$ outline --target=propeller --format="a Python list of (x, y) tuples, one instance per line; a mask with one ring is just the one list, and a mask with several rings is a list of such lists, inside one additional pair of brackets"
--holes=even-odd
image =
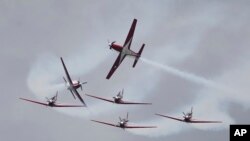
[(123, 118), (119, 117), (120, 122), (123, 120), (121, 119)]
[(70, 88), (70, 91), (71, 93), (74, 98), (75, 100), (76, 98), (74, 94)]
[(182, 112), (183, 114), (184, 119), (186, 117), (186, 113)]
[[(116, 97), (120, 97), (121, 93), (121, 91), (119, 91), (117, 95), (116, 96)], [(115, 97), (114, 96), (114, 98), (115, 98)]]
[(117, 41), (110, 42), (108, 39), (108, 43), (111, 50), (112, 49), (112, 45)]
[(121, 94), (121, 98), (123, 98), (124, 89), (123, 87)]
[(67, 79), (66, 81), (65, 77), (63, 77), (64, 83), (65, 81), (65, 87), (67, 84)]
[(58, 91), (57, 91), (55, 96), (53, 97), (54, 101), (57, 101)]
[(183, 115), (184, 118), (188, 117), (191, 118), (193, 113), (193, 107), (191, 107), (191, 111), (187, 113), (186, 113), (183, 112), (183, 113), (184, 117)]
[(78, 82), (80, 84), (81, 90), (83, 90), (82, 85), (88, 83), (86, 82), (81, 82), (79, 77)]
[(192, 117), (193, 111), (193, 107), (191, 107), (191, 112), (189, 114), (190, 117)]
[(49, 102), (49, 98), (47, 97), (45, 97), (47, 101), (48, 102)]
[(83, 88), (82, 90), (82, 85), (80, 79), (79, 77), (78, 82), (80, 84), (81, 90), (82, 92)]
[[(122, 88), (122, 90), (118, 92), (117, 97), (122, 99), (123, 98), (123, 94), (124, 90)], [(115, 98), (115, 97), (114, 96), (114, 98)]]
[(128, 117), (129, 113), (127, 112), (126, 122), (130, 121), (128, 119)]

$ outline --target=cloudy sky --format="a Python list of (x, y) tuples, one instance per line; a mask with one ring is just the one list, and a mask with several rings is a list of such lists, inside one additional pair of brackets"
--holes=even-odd
[[(90, 0), (25, 0), (21, 1), (9, 0), (0, 0), (0, 36), (1, 90), (0, 109), (2, 113), (0, 117), (0, 139), (7, 141), (19, 140), (23, 141), (66, 140), (104, 140), (111, 141), (118, 140), (123, 141), (128, 140), (153, 141), (170, 140), (181, 141), (185, 140), (222, 141), (229, 141), (229, 124), (250, 124), (250, 101), (249, 89), (250, 79), (250, 39), (250, 17), (249, 2), (242, 0), (237, 1), (231, 0), (220, 1), (212, 0), (194, 1), (178, 0), (152, 1), (138, 0), (118, 1), (106, 0), (102, 1)], [(62, 77), (65, 75), (60, 61), (62, 55), (72, 78), (88, 82), (80, 92), (89, 108), (59, 109), (48, 108), (18, 100), (20, 97), (28, 98), (42, 101), (59, 91), (58, 101), (64, 103), (80, 104), (79, 100), (74, 100), (64, 86)], [(107, 40), (123, 44), (129, 29), (134, 18), (138, 19), (137, 26), (131, 49), (137, 52), (142, 44), (146, 44), (142, 57), (135, 68), (132, 68), (133, 58), (126, 58), (109, 81), (105, 79), (118, 54), (114, 51), (109, 49)], [(87, 97), (85, 93), (105, 97), (111, 97), (117, 94), (124, 87), (124, 98), (134, 101), (153, 102), (153, 106), (121, 106), (108, 103)], [(193, 106), (194, 110), (194, 119), (221, 120), (223, 124), (211, 124), (193, 125), (181, 123), (153, 115), (157, 113), (181, 117), (183, 112), (189, 111)], [(156, 125), (158, 129), (145, 129), (123, 130), (91, 122), (90, 119), (101, 120), (113, 123), (117, 123), (119, 116), (124, 117), (128, 111), (131, 124), (148, 125)]]

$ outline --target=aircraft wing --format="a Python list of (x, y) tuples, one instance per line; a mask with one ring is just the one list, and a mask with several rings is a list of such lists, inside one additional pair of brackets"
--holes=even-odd
[(193, 120), (188, 121), (191, 123), (222, 123), (222, 121), (203, 121)]
[(30, 102), (42, 105), (46, 106), (50, 106), (46, 103), (40, 102), (27, 99), (23, 98), (19, 98), (19, 99)]
[(120, 53), (117, 58), (112, 67), (106, 78), (107, 79), (108, 79), (112, 76), (115, 71), (119, 66), (122, 62), (126, 56), (125, 54), (122, 58), (121, 54), (122, 53)]
[(82, 105), (68, 105), (60, 104), (56, 104), (51, 107), (85, 107)]
[(159, 114), (156, 114), (156, 115), (168, 118), (179, 121), (183, 122), (192, 123), (223, 123), (220, 121), (204, 121), (194, 120), (186, 121), (183, 119), (173, 117)]
[(76, 89), (72, 89), (72, 91), (78, 98), (84, 105), (85, 107), (86, 105), (86, 104)]
[(62, 58), (61, 56), (61, 61), (63, 65), (64, 70), (66, 75), (66, 77), (70, 85), (73, 86), (72, 79), (71, 79), (66, 67)]
[(113, 103), (115, 102), (112, 100), (99, 97), (87, 94), (85, 95), (98, 99), (102, 100)]
[(145, 103), (135, 102), (123, 101), (120, 103), (118, 104), (135, 104), (148, 105), (152, 105), (152, 103)]
[(128, 49), (130, 49), (130, 45), (131, 45), (134, 33), (136, 26), (137, 21), (138, 20), (134, 19), (129, 31), (129, 32), (123, 46), (127, 45), (129, 42)]
[(51, 105), (53, 106), (48, 105), (48, 103), (45, 103), (31, 100), (23, 98), (19, 98), (22, 100), (23, 100), (34, 103), (46, 106), (55, 107), (85, 107), (82, 105), (71, 105), (57, 104)]
[(171, 119), (183, 122), (186, 122), (182, 119), (173, 117), (159, 114), (157, 114), (155, 115), (161, 116), (166, 118), (170, 118)]
[(136, 126), (126, 125), (125, 128), (131, 128), (129, 129), (134, 128), (157, 128), (157, 126)]
[(91, 120), (91, 121), (103, 124), (110, 125), (108, 126), (120, 127), (118, 125), (110, 123), (99, 121), (95, 120)]

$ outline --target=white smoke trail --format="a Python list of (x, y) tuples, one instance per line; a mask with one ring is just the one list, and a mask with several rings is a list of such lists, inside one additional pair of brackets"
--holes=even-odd
[[(218, 85), (214, 82), (198, 76), (196, 75), (181, 71), (174, 68), (157, 63), (143, 58), (143, 61), (153, 66), (164, 70), (178, 76), (189, 80), (193, 82), (206, 85), (207, 87), (203, 88), (190, 104), (176, 110), (180, 112), (165, 113), (167, 112), (161, 113), (164, 114), (181, 118), (181, 111), (189, 107), (194, 107), (194, 119), (201, 120), (218, 120), (224, 122), (221, 124), (187, 124), (161, 117), (143, 121), (141, 121), (141, 124), (147, 124), (156, 125), (159, 127), (155, 130), (145, 130), (147, 129), (140, 130), (129, 130), (132, 134), (142, 135), (152, 137), (157, 137), (170, 135), (178, 133), (195, 128), (201, 130), (208, 130), (215, 131), (219, 130), (228, 129), (229, 125), (236, 122), (234, 118), (230, 114), (228, 110), (230, 103), (237, 103), (247, 108), (250, 108), (249, 99), (250, 101), (250, 95), (246, 94), (249, 90), (249, 86), (248, 88), (249, 81), (248, 71), (250, 67), (249, 65), (243, 64), (242, 67), (225, 72), (222, 76), (216, 79), (219, 83), (227, 84), (228, 88), (229, 89), (225, 89), (225, 87), (220, 87), (223, 85)], [(191, 109), (187, 109), (188, 112)]]
[[(59, 90), (59, 102), (67, 100), (71, 102), (80, 102), (77, 100), (74, 101), (70, 93), (66, 90), (65, 85), (62, 78), (65, 74), (61, 63), (60, 58), (52, 54), (43, 54), (36, 60), (34, 65), (32, 65), (27, 81), (28, 87), (35, 95), (39, 100), (43, 101), (45, 97), (49, 97), (54, 95)], [(93, 117), (97, 116), (101, 114), (107, 115), (110, 111), (114, 112), (115, 111), (126, 111), (126, 106), (115, 105), (98, 100), (93, 99), (83, 95), (83, 92), (79, 91), (79, 92), (83, 97), (86, 101), (88, 108), (70, 108), (58, 109), (54, 108), (54, 110), (64, 113), (71, 116), (78, 117)], [(70, 57), (64, 58), (65, 63), (73, 80), (75, 74), (80, 75), (85, 75), (87, 74), (99, 66), (100, 60), (104, 60), (106, 56), (102, 55), (99, 55), (99, 59), (97, 58), (91, 62), (90, 61), (91, 65), (86, 64), (81, 60), (87, 60), (88, 55), (83, 54), (79, 55), (74, 54), (74, 56)], [(128, 99), (141, 101), (155, 86), (150, 83), (144, 83), (145, 86), (148, 85), (147, 89), (141, 90), (128, 86), (128, 90), (125, 89), (125, 98)], [(143, 78), (143, 74), (137, 76), (136, 80), (132, 76), (133, 81), (129, 84), (135, 84), (144, 82), (140, 79), (137, 78)], [(107, 85), (102, 85), (97, 89), (100, 91), (107, 89)], [(113, 96), (118, 93), (112, 91), (110, 94)], [(104, 78), (100, 78), (104, 82), (109, 81)], [(88, 87), (90, 82), (82, 87)], [(96, 93), (90, 93), (94, 95), (99, 95)], [(84, 52), (87, 54), (91, 54), (93, 53)], [(134, 95), (135, 92), (139, 95)], [(78, 63), (80, 59), (81, 63)], [(145, 93), (145, 90), (149, 91)], [(94, 81), (90, 83), (95, 83)], [(118, 85), (118, 87), (123, 88)], [(87, 92), (83, 90), (85, 93)], [(76, 68), (78, 69), (71, 69)], [(104, 93), (99, 93), (100, 94)]]
[(213, 87), (219, 89), (226, 90), (226, 88), (224, 86), (217, 84), (213, 81), (197, 75), (183, 71), (180, 70), (170, 66), (166, 65), (164, 65), (160, 63), (144, 58), (141, 57), (140, 59), (145, 63), (149, 64), (150, 65), (161, 69), (167, 71), (167, 72), (177, 76), (193, 82), (195, 83), (204, 85), (209, 87)]
[[(65, 76), (59, 57), (57, 57), (52, 54), (42, 54), (38, 59), (32, 67), (29, 73), (28, 80), (27, 78), (27, 83), (29, 88), (35, 95), (39, 100), (44, 101), (45, 97), (49, 97), (55, 95), (56, 91), (59, 91), (59, 99), (63, 99), (63, 94), (69, 95), (69, 93), (66, 89), (61, 76)], [(71, 116), (78, 117), (88, 117), (92, 114), (94, 116), (104, 112), (108, 111), (113, 108), (112, 105), (102, 106), (102, 102), (97, 102), (93, 103), (89, 102), (88, 103), (87, 102), (88, 108), (68, 108), (60, 109), (52, 108), (55, 110), (66, 114)], [(74, 57), (71, 58), (63, 60), (67, 62), (72, 62), (73, 62), (73, 64), (77, 66), (77, 69), (69, 69), (73, 71), (69, 71), (72, 72), (79, 74), (87, 73), (97, 66), (101, 62), (97, 61), (92, 61), (90, 66), (85, 63), (80, 63), (83, 65), (78, 65), (74, 60), (75, 58), (79, 59), (80, 58)], [(67, 68), (71, 68), (72, 63), (71, 64), (68, 63)], [(82, 92), (78, 92), (85, 98), (87, 97), (82, 94)], [(105, 56), (98, 56), (101, 58), (105, 58)], [(74, 101), (74, 100), (71, 102), (80, 102), (78, 101)], [(83, 55), (81, 56), (88, 56), (83, 54)], [(79, 60), (84, 60), (84, 58), (82, 59)], [(86, 69), (82, 69), (85, 68), (86, 66)], [(85, 70), (88, 69), (88, 71)]]

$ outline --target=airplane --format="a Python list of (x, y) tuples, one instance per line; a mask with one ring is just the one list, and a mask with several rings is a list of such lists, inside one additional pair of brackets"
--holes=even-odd
[(110, 43), (108, 40), (110, 49), (114, 49), (115, 51), (119, 52), (119, 54), (110, 71), (106, 77), (106, 79), (109, 79), (122, 62), (124, 58), (128, 55), (128, 56), (132, 56), (135, 57), (135, 60), (133, 64), (133, 69), (136, 66), (137, 62), (139, 59), (144, 48), (145, 44), (143, 44), (138, 53), (133, 52), (135, 51), (130, 50), (130, 48), (132, 41), (134, 33), (135, 27), (136, 27), (137, 19), (134, 19), (124, 44), (123, 46), (114, 43), (116, 42), (114, 41)]
[(83, 104), (85, 107), (86, 105), (84, 101), (80, 95), (77, 90), (79, 88), (81, 88), (82, 91), (82, 85), (88, 83), (86, 82), (80, 82), (80, 80), (73, 80), (71, 79), (67, 69), (65, 65), (62, 57), (61, 56), (61, 61), (66, 75), (67, 81), (64, 76), (63, 78), (64, 80), (68, 90), (71, 92), (72, 96), (76, 99), (76, 95)]
[(113, 101), (112, 99), (108, 99), (104, 98), (91, 95), (87, 94), (86, 95), (94, 98), (102, 100), (113, 103), (120, 104), (139, 104), (150, 105), (153, 103), (145, 103), (133, 102), (125, 101), (121, 100), (123, 99), (123, 95), (124, 91), (123, 89), (122, 91), (120, 91), (117, 95), (113, 97)]
[(192, 119), (193, 113), (193, 108), (191, 108), (191, 112), (185, 113), (183, 111), (183, 119), (179, 118), (177, 118), (173, 117), (160, 114), (156, 114), (156, 115), (161, 116), (167, 118), (168, 118), (179, 121), (189, 123), (222, 123), (222, 121), (210, 121), (196, 120)]
[(56, 103), (58, 94), (58, 93), (57, 91), (56, 95), (50, 98), (47, 98), (46, 96), (47, 102), (47, 103), (36, 101), (28, 99), (23, 98), (19, 98), (19, 99), (30, 102), (46, 106), (55, 107), (85, 107), (82, 105), (72, 105), (58, 104)]
[(127, 112), (127, 117), (123, 119), (120, 117), (119, 118), (120, 122), (119, 120), (118, 124), (109, 123), (95, 120), (91, 120), (91, 121), (99, 123), (104, 124), (111, 126), (118, 127), (123, 129), (130, 128), (130, 129), (135, 128), (158, 128), (155, 126), (133, 126), (126, 124), (129, 122), (128, 118), (128, 114)]

